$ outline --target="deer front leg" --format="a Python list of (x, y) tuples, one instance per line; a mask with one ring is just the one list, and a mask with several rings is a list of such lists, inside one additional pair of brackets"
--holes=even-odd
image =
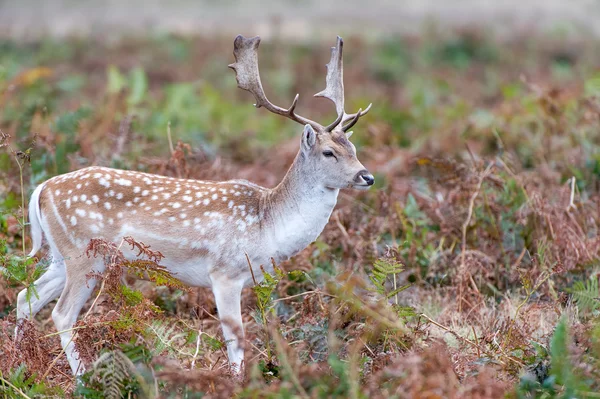
[(223, 335), (226, 342), (230, 368), (237, 374), (242, 374), (244, 365), (244, 355), (243, 342), (244, 334), (242, 317), (241, 312), (241, 294), (243, 286), (243, 281), (234, 280), (224, 277), (212, 278), (212, 287), (223, 332)]

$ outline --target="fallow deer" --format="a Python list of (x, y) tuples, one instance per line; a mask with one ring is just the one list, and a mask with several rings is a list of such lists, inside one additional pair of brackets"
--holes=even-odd
[[(316, 239), (324, 228), (336, 203), (339, 190), (345, 188), (368, 189), (375, 179), (358, 160), (348, 131), (371, 107), (347, 115), (344, 109), (342, 39), (338, 37), (327, 68), (326, 89), (314, 96), (329, 98), (336, 105), (337, 119), (326, 127), (295, 113), (298, 95), (288, 109), (276, 106), (267, 99), (260, 80), (257, 53), (260, 37), (246, 38), (240, 35), (234, 41), (235, 64), (228, 65), (236, 72), (238, 87), (254, 94), (257, 109), (261, 107), (304, 125), (299, 152), (281, 183), (271, 190), (243, 180), (217, 182), (180, 179), (139, 172), (98, 167), (90, 167), (51, 178), (38, 186), (32, 194), (29, 209), (33, 249), (29, 255), (33, 256), (41, 249), (43, 236), (48, 243), (51, 259), (48, 269), (35, 283), (37, 295), (27, 303), (25, 290), (18, 295), (17, 319), (30, 318), (49, 302), (60, 296), (52, 315), (71, 368), (76, 375), (84, 370), (73, 343), (73, 327), (82, 308), (94, 289), (96, 280), (85, 277), (92, 271), (100, 273), (104, 270), (103, 262), (86, 257), (83, 253), (90, 239), (100, 237), (116, 243), (126, 236), (131, 236), (165, 255), (162, 263), (175, 278), (190, 286), (210, 287), (214, 294), (231, 367), (240, 373), (244, 358), (242, 343), (243, 331), (240, 300), (242, 288), (252, 285), (253, 279), (248, 264), (263, 265), (267, 272), (272, 272), (272, 261), (281, 262), (298, 253)], [(263, 276), (259, 267), (253, 272), (258, 280)], [(135, 257), (135, 252), (125, 250), (126, 257)]]

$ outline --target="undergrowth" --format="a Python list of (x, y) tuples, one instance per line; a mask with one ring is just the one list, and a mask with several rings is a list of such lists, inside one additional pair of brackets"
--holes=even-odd
[[(597, 42), (547, 36), (501, 42), (477, 30), (367, 43), (357, 37), (347, 38), (345, 74), (349, 108), (373, 101), (375, 106), (352, 137), (360, 160), (375, 174), (376, 186), (366, 193), (343, 192), (329, 223), (315, 243), (243, 293), (246, 357), (245, 379), (230, 374), (214, 301), (209, 290), (184, 287), (159, 265), (163, 255), (130, 237), (114, 243), (94, 238), (84, 256), (103, 259), (107, 270), (87, 276), (101, 282), (76, 325), (74, 341), (88, 370), (78, 382), (73, 379), (51, 319), (51, 304), (22, 326), (22, 339), (14, 341), (16, 294), (25, 288), (29, 299), (36, 295), (34, 283), (49, 262), (46, 251), (28, 259), (27, 198), (35, 186), (49, 177), (93, 164), (146, 171), (179, 177), (218, 180), (241, 177), (272, 188), (282, 177), (298, 149), (297, 128), (250, 106), (251, 99), (236, 89), (235, 78), (225, 66), (231, 62), (231, 38), (131, 38), (118, 43), (95, 43), (91, 53), (86, 42), (48, 40), (34, 45), (0, 40), (0, 242), (0, 397), (170, 398), (224, 397), (379, 398), (430, 397), (459, 398), (594, 398), (600, 390), (599, 224), (600, 220), (600, 81)], [(327, 43), (285, 46), (265, 41), (260, 65), (271, 97), (287, 98), (299, 91), (303, 113), (329, 121), (334, 112), (309, 96), (323, 86)], [(133, 262), (122, 256), (125, 246), (139, 253)]]

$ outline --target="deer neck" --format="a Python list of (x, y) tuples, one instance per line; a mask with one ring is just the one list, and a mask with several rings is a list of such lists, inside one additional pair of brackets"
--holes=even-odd
[(325, 227), (336, 204), (339, 190), (325, 187), (319, 180), (317, 171), (308, 164), (303, 154), (299, 152), (287, 173), (278, 186), (268, 192), (264, 199), (263, 206), (263, 225), (265, 237), (270, 244), (276, 261), (282, 261), (294, 255), (305, 248), (318, 237)]

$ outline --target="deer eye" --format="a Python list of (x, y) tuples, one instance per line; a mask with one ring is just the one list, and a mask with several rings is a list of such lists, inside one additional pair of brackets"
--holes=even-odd
[(333, 157), (334, 155), (332, 151), (326, 150), (328, 151), (324, 151), (323, 154), (326, 157)]

